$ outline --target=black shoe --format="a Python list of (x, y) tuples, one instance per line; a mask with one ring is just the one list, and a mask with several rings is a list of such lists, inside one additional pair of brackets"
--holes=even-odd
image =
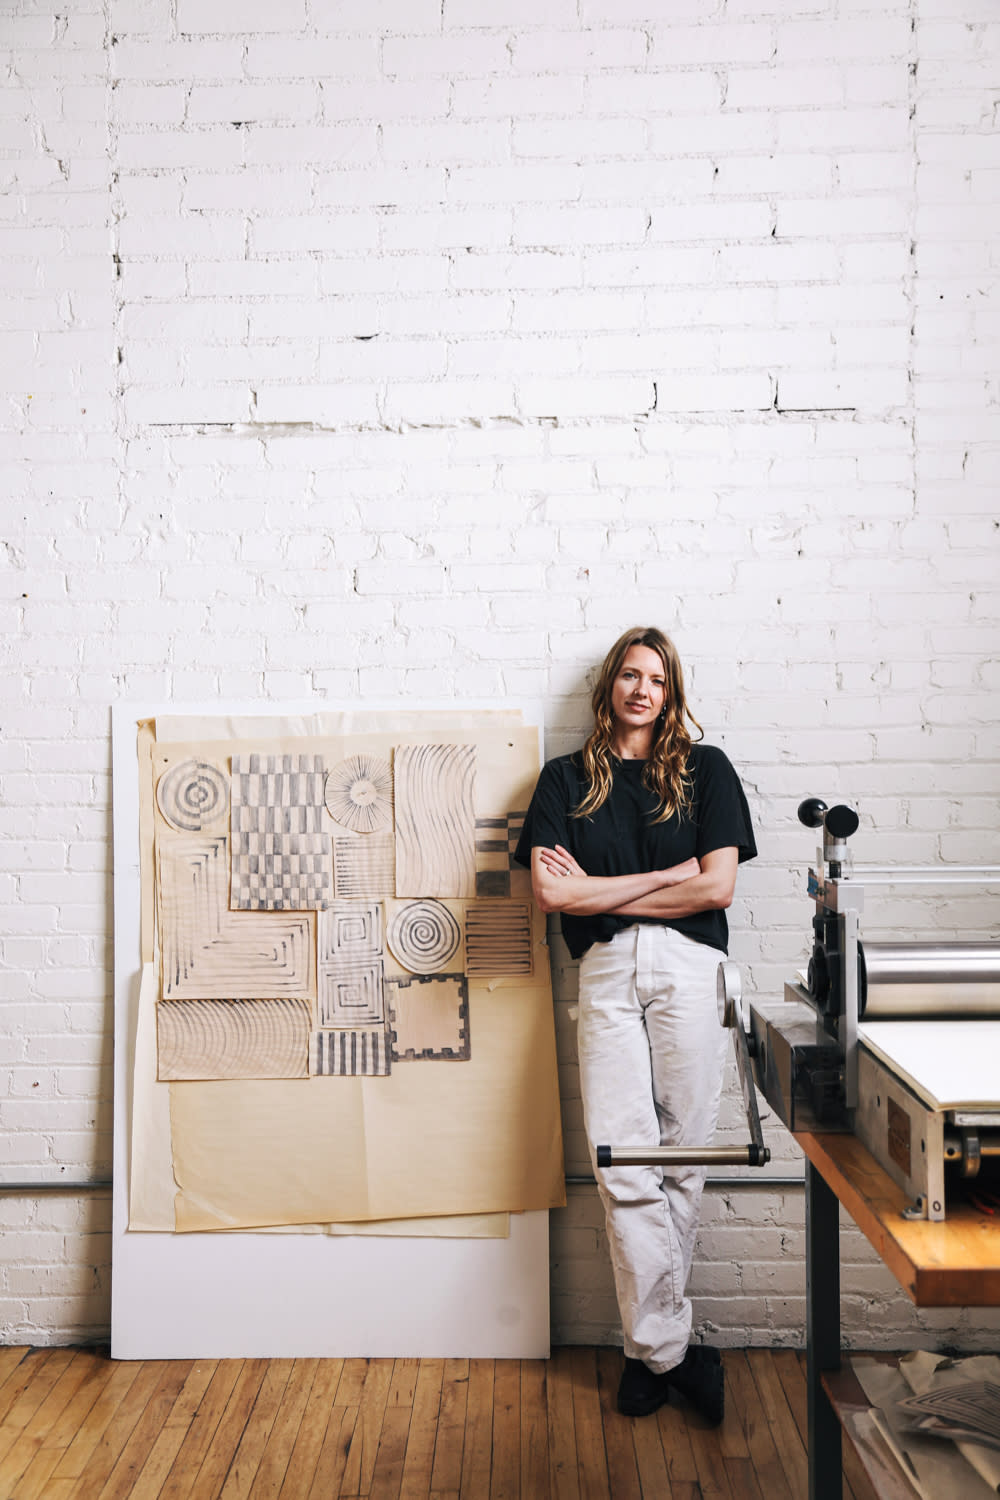
[(670, 1370), (662, 1373), (653, 1372), (640, 1361), (626, 1357), (617, 1397), (617, 1408), (623, 1415), (639, 1417), (651, 1414), (668, 1401), (671, 1389), (677, 1390), (712, 1426), (720, 1425), (724, 1415), (724, 1373), (719, 1352), (709, 1346), (689, 1346), (682, 1363)]
[(719, 1352), (709, 1346), (690, 1345), (681, 1364), (667, 1372), (664, 1378), (694, 1407), (711, 1426), (719, 1426), (724, 1417), (725, 1380)]
[(624, 1369), (617, 1393), (617, 1410), (627, 1416), (643, 1416), (651, 1414), (668, 1401), (670, 1392), (670, 1385), (667, 1374), (659, 1374), (652, 1371), (641, 1361), (626, 1356)]

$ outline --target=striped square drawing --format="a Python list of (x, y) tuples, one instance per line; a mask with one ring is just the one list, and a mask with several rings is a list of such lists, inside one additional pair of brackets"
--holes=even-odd
[(420, 1060), (467, 1060), (471, 1055), (467, 982), (463, 974), (417, 975), (385, 980), (391, 1055), (393, 1062)]
[(239, 910), (322, 910), (333, 896), (332, 839), (323, 829), (325, 775), (321, 756), (267, 756), (252, 754), (232, 758), (231, 830), (232, 838), (232, 907)]
[(393, 835), (373, 833), (365, 836), (333, 836), (334, 886), (337, 898), (360, 899), (393, 896), (395, 892), (395, 840)]
[(391, 1058), (385, 1029), (380, 1027), (360, 1030), (317, 1031), (311, 1034), (309, 1064), (311, 1076), (389, 1076), (391, 1069)]
[(471, 902), (466, 909), (466, 973), (471, 976), (531, 975), (533, 969), (531, 908), (529, 903), (507, 902)]

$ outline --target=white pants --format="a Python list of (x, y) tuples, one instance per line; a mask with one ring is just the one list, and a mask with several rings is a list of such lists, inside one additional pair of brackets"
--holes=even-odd
[[(626, 927), (608, 943), (594, 943), (581, 960), (578, 1046), (585, 1122), (592, 1159), (597, 1145), (710, 1145), (717, 1123), (728, 1037), (716, 1013), (716, 974), (722, 953), (666, 927), (652, 924)], [(705, 1172), (702, 1168), (623, 1167), (599, 1169), (594, 1168), (604, 1206), (626, 1354), (660, 1373), (681, 1362), (690, 1339), (692, 1311), (686, 1293)]]

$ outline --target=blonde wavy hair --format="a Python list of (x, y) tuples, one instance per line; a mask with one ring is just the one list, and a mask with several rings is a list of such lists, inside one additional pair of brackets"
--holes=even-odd
[(680, 658), (671, 640), (656, 627), (632, 627), (618, 639), (605, 658), (591, 696), (595, 726), (582, 751), (587, 790), (573, 817), (587, 817), (599, 809), (609, 796), (612, 784), (615, 723), (612, 710), (612, 687), (629, 649), (637, 645), (654, 650), (664, 665), (665, 705), (656, 723), (652, 748), (642, 776), (646, 785), (659, 798), (660, 808), (652, 822), (664, 822), (690, 807), (692, 790), (687, 761), (693, 741), (685, 723), (686, 719), (697, 731), (697, 739), (702, 739), (703, 730), (687, 707)]

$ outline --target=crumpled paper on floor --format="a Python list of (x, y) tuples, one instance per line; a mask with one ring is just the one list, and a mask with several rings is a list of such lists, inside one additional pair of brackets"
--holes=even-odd
[[(867, 1398), (875, 1410), (873, 1414), (877, 1428), (893, 1452), (902, 1469), (922, 1500), (996, 1500), (997, 1489), (980, 1475), (954, 1443), (914, 1431), (908, 1418), (896, 1413), (896, 1403), (915, 1393), (915, 1388), (901, 1372), (905, 1359), (912, 1378), (925, 1379), (926, 1360), (937, 1366), (944, 1356), (921, 1351), (913, 1365), (914, 1355), (904, 1356), (899, 1365), (887, 1364), (870, 1356), (852, 1356), (851, 1366)], [(960, 1375), (960, 1379), (985, 1378), (971, 1371)], [(963, 1369), (972, 1360), (954, 1363), (953, 1368)], [(985, 1356), (996, 1367), (1000, 1361)]]

